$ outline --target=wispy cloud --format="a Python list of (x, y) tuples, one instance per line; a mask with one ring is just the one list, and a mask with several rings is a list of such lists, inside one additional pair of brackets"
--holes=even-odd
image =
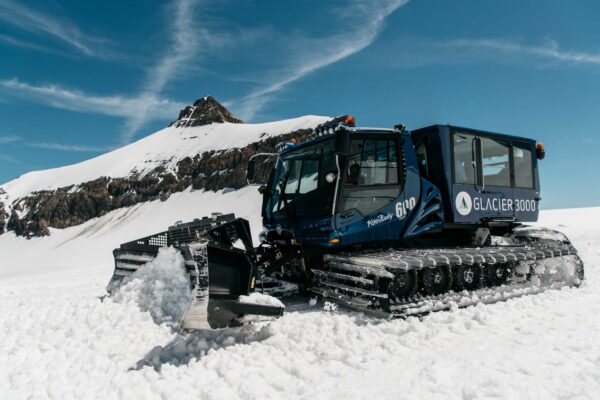
[(317, 71), (344, 59), (363, 50), (374, 42), (385, 25), (385, 19), (398, 8), (406, 4), (410, 0), (378, 0), (374, 1), (360, 0), (354, 0), (335, 13), (341, 19), (340, 32), (324, 38), (294, 37), (289, 40), (296, 52), (288, 57), (290, 65), (268, 76), (269, 83), (256, 89), (242, 98), (227, 103), (236, 107), (239, 114), (246, 119), (251, 119), (274, 98), (274, 95), (293, 83)]
[(509, 53), (518, 54), (541, 57), (566, 63), (583, 64), (600, 64), (600, 53), (596, 53), (572, 51), (561, 49), (558, 43), (554, 40), (548, 40), (544, 43), (540, 45), (526, 45), (515, 41), (500, 39), (457, 39), (446, 42), (446, 45), (456, 48), (471, 49), (484, 49), (496, 51), (496, 54), (505, 53)]
[(471, 64), (487, 62), (516, 64), (532, 67), (551, 67), (594, 66), (600, 64), (600, 52), (568, 50), (559, 45), (557, 41), (550, 39), (542, 41), (537, 44), (528, 44), (515, 39), (503, 38), (462, 38), (442, 40), (414, 37), (404, 37), (397, 40), (393, 45), (400, 57), (394, 57), (378, 48), (371, 61), (386, 68), (393, 67), (393, 68), (404, 67), (408, 68), (426, 65)]
[(28, 49), (47, 53), (58, 54), (66, 56), (67, 54), (36, 44), (26, 41), (9, 36), (8, 35), (0, 34), (0, 43), (4, 44)]
[[(99, 153), (114, 150), (116, 146), (95, 146), (72, 144), (46, 142), (30, 141), (21, 136), (13, 135), (8, 135), (6, 136), (0, 136), (0, 144), (10, 144), (19, 147), (26, 147), (69, 152), (84, 152)], [(7, 154), (5, 156), (4, 162), (8, 160)], [(15, 159), (11, 157), (11, 159)]]
[(18, 142), (19, 141), (23, 139), (19, 136), (13, 135), (9, 135), (7, 136), (0, 136), (0, 144), (5, 144)]
[(171, 34), (171, 43), (168, 50), (156, 64), (147, 71), (147, 76), (141, 92), (138, 97), (140, 107), (130, 117), (127, 121), (121, 138), (123, 142), (129, 142), (137, 132), (152, 116), (153, 109), (158, 97), (168, 83), (173, 80), (180, 70), (185, 69), (185, 64), (196, 56), (202, 38), (209, 35), (206, 31), (197, 32), (194, 22), (194, 7), (198, 4), (198, 0), (176, 0), (172, 6), (173, 10), (172, 26), (169, 30)]
[[(162, 94), (169, 83), (185, 75), (189, 70), (193, 60), (200, 54), (201, 50), (221, 45), (225, 39), (209, 32), (206, 28), (198, 28), (195, 23), (195, 12), (200, 0), (175, 0), (168, 9), (172, 15), (169, 19), (171, 25), (168, 30), (171, 36), (167, 51), (145, 72), (146, 76), (141, 88), (136, 94), (128, 96), (117, 95), (100, 96), (73, 89), (69, 89), (57, 84), (36, 85), (13, 79), (0, 81), (0, 86), (11, 90), (9, 95), (22, 97), (55, 107), (73, 111), (95, 113), (124, 118), (125, 122), (120, 139), (121, 143), (128, 143), (145, 124), (152, 120), (173, 118), (185, 104), (163, 98)], [(9, 1), (10, 6), (18, 9), (22, 7)], [(77, 42), (82, 45), (81, 49), (88, 48), (84, 44)], [(0, 19), (2, 19), (2, 8), (0, 8)]]
[(65, 144), (59, 143), (37, 142), (32, 143), (27, 143), (26, 146), (34, 148), (62, 151), (69, 152), (80, 152), (97, 153), (109, 151), (114, 150), (115, 146), (91, 146), (83, 145)]
[(64, 17), (53, 16), (32, 9), (21, 3), (16, 2), (12, 0), (2, 0), (0, 3), (0, 20), (1, 20), (22, 30), (44, 37), (52, 37), (62, 42), (75, 49), (79, 52), (88, 56), (105, 58), (110, 54), (102, 47), (107, 43), (106, 39), (85, 34), (74, 22)]
[(10, 90), (11, 95), (18, 96), (33, 100), (59, 108), (74, 111), (100, 114), (117, 117), (128, 118), (139, 113), (146, 113), (146, 120), (171, 118), (183, 105), (173, 101), (150, 96), (144, 98), (140, 97), (112, 96), (98, 96), (85, 93), (81, 91), (68, 89), (54, 84), (36, 86), (23, 82), (16, 79), (0, 81), (0, 86)]
[(0, 162), (3, 162), (16, 163), (17, 161), (14, 157), (8, 154), (2, 153), (0, 153)]

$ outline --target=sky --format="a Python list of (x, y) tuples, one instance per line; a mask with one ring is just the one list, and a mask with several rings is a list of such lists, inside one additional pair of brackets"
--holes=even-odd
[(600, 168), (600, 24), (600, 1), (523, 0), (373, 0), (293, 1), (223, 0), (119, 1), (85, 2), (74, 0), (0, 0), (0, 184), (29, 171), (50, 168), (82, 161), (141, 138), (162, 128), (177, 117), (179, 109), (205, 95), (213, 96), (246, 122), (264, 122), (306, 115), (355, 115), (358, 125), (389, 127), (401, 122), (411, 130), (439, 122), (535, 138), (545, 144), (547, 157), (540, 164), (543, 209), (600, 205), (600, 186), (595, 174)]

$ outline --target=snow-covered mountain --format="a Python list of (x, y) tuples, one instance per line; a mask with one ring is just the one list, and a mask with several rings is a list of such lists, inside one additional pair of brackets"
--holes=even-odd
[(229, 188), (238, 189), (245, 185), (245, 170), (247, 159), (258, 151), (272, 151), (277, 143), (290, 137), (302, 138), (311, 132), (312, 128), (331, 118), (318, 116), (308, 116), (262, 124), (245, 124), (208, 95), (182, 110), (178, 118), (168, 127), (131, 144), (75, 165), (29, 173), (0, 186), (0, 234), (4, 231), (12, 231), (21, 236), (42, 236), (50, 233), (51, 228), (64, 228), (75, 226), (114, 210), (157, 199), (165, 200), (171, 195), (188, 189), (216, 191)]

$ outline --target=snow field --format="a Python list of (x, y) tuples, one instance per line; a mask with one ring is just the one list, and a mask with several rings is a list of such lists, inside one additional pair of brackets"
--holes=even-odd
[(159, 279), (159, 296), (147, 296), (156, 285), (133, 277), (119, 301), (99, 301), (113, 269), (111, 251), (118, 243), (161, 230), (177, 219), (184, 220), (218, 211), (232, 210), (251, 219), (254, 237), (259, 233), (255, 187), (223, 195), (203, 192), (184, 192), (163, 203), (158, 201), (116, 211), (81, 226), (55, 232), (48, 238), (27, 240), (9, 235), (0, 236), (0, 399), (184, 399), (375, 398), (480, 399), (567, 398), (594, 399), (600, 391), (600, 343), (595, 332), (600, 332), (600, 227), (590, 223), (600, 217), (600, 208), (543, 212), (540, 224), (564, 231), (579, 250), (586, 267), (587, 279), (581, 288), (547, 292), (488, 306), (483, 305), (406, 320), (382, 321), (340, 309), (329, 312), (322, 311), (322, 304), (304, 307), (273, 322), (234, 329), (179, 335), (169, 324), (179, 311), (177, 295), (163, 285), (177, 284), (178, 256), (166, 249), (154, 267), (165, 263), (176, 272), (165, 277), (157, 267), (146, 272)]

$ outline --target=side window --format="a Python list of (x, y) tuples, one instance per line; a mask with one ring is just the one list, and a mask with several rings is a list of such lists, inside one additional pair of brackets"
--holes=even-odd
[(470, 134), (465, 134), (457, 132), (453, 136), (454, 160), (454, 177), (455, 183), (466, 184), (476, 184), (476, 165), (475, 136)]
[(319, 164), (319, 160), (313, 159), (305, 159), (302, 163), (301, 179), (299, 184), (299, 188), (298, 192), (304, 194), (316, 190), (318, 187)]
[(372, 214), (395, 200), (400, 194), (401, 189), (399, 183), (398, 158), (395, 140), (372, 140), (355, 140), (351, 142), (351, 151), (347, 161), (346, 179), (340, 205), (341, 211), (347, 211), (355, 209), (365, 216)]
[(428, 173), (428, 166), (427, 153), (425, 144), (422, 142), (417, 145), (415, 149), (417, 161), (418, 163), (420, 176), (423, 177), (428, 178), (429, 174)]
[(510, 144), (505, 141), (482, 137), (481, 140), (482, 165), (484, 181), (482, 182), (486, 185), (511, 187), (510, 172), (510, 160), (509, 156)]
[(532, 144), (513, 142), (513, 158), (514, 164), (515, 186), (523, 188), (534, 188), (533, 174), (532, 153)]
[(346, 183), (350, 185), (373, 185), (398, 184), (398, 164), (396, 152), (395, 141), (383, 140), (354, 140), (351, 144), (351, 151), (348, 160), (348, 167)]
[(302, 160), (292, 160), (289, 164), (290, 169), (288, 178), (287, 183), (285, 187), (285, 193), (289, 194), (296, 193), (298, 186), (300, 178), (300, 169), (301, 171)]

